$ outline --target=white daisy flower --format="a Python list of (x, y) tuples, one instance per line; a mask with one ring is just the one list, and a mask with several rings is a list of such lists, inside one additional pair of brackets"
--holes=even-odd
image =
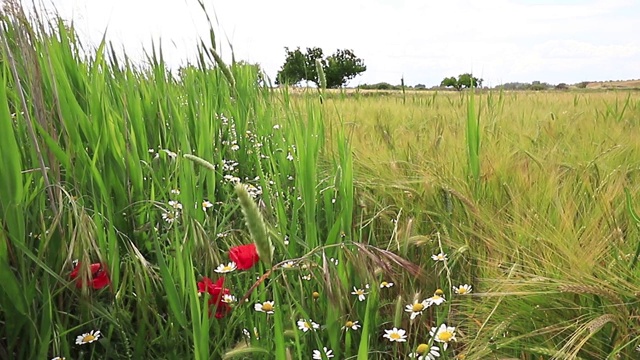
[(92, 330), (91, 332), (82, 334), (83, 335), (78, 335), (76, 339), (76, 343), (77, 345), (81, 345), (91, 343), (98, 340), (100, 338), (101, 334), (99, 330)]
[(393, 286), (394, 284), (395, 283), (391, 282), (382, 281), (379, 286), (381, 288), (389, 288)]
[(453, 289), (456, 294), (462, 295), (466, 295), (472, 292), (472, 286), (467, 284), (466, 284), (455, 287), (454, 285)]
[(228, 294), (224, 294), (221, 299), (222, 302), (229, 304), (236, 302), (237, 300), (235, 296)]
[(307, 281), (311, 280), (311, 274), (306, 275), (302, 276), (303, 281), (304, 280), (308, 280)]
[(436, 255), (432, 255), (431, 258), (435, 261), (446, 261), (448, 259), (447, 254), (445, 254), (441, 252), (442, 253), (440, 253)]
[(327, 347), (323, 347), (323, 351), (318, 350), (314, 350), (313, 353), (313, 359), (316, 360), (321, 360), (331, 358), (335, 357), (334, 356), (331, 349), (330, 351)]
[(286, 156), (287, 160), (292, 161), (293, 161), (294, 158), (293, 157), (291, 153), (288, 153), (287, 158)]
[(350, 294), (357, 296), (359, 301), (363, 301), (366, 299), (366, 295), (369, 293), (364, 290), (365, 289), (357, 289), (354, 285), (353, 289), (355, 290)]
[(344, 327), (343, 325), (342, 329), (348, 331), (351, 329), (352, 330), (358, 330), (361, 326), (360, 324), (359, 326), (359, 321), (352, 321), (348, 320), (350, 321), (346, 321)]
[(242, 330), (243, 335), (248, 338), (252, 337), (251, 336), (249, 330), (245, 328), (245, 329)]
[(183, 208), (182, 204), (181, 203), (177, 201), (172, 200), (168, 202), (169, 206), (170, 206), (177, 210), (182, 210)]
[(443, 349), (446, 350), (450, 341), (458, 341), (455, 337), (455, 327), (449, 327), (443, 323), (439, 328), (433, 327), (431, 329), (430, 334), (436, 342), (443, 343)]
[(286, 269), (290, 269), (295, 267), (295, 265), (294, 261), (287, 261), (281, 265), (281, 267)]
[(214, 271), (218, 273), (226, 273), (231, 272), (237, 269), (237, 266), (235, 262), (229, 262), (227, 265), (221, 264), (217, 267)]
[(444, 298), (444, 293), (441, 289), (437, 289), (432, 297), (429, 298), (424, 301), (426, 301), (428, 306), (436, 305), (440, 305), (446, 301), (445, 296)]
[(50, 360), (65, 360), (65, 357), (61, 357), (57, 356), (59, 357), (55, 357)]
[(406, 305), (405, 310), (407, 312), (411, 313), (410, 319), (413, 320), (419, 315), (421, 315), (424, 310), (429, 307), (427, 300), (425, 300), (421, 302), (416, 301), (415, 300), (413, 304)]
[(416, 348), (416, 352), (408, 354), (410, 358), (415, 358), (418, 360), (435, 360), (440, 357), (440, 348), (436, 346), (429, 347), (429, 345), (422, 343)]
[(174, 222), (177, 219), (178, 215), (176, 212), (166, 212), (162, 214), (162, 219), (166, 222), (170, 224)]
[(213, 205), (210, 201), (206, 200), (204, 200), (201, 205), (203, 210), (203, 211), (207, 211), (207, 209), (213, 207)]
[(406, 342), (406, 331), (403, 329), (394, 328), (390, 330), (385, 330), (385, 335), (382, 336), (388, 339), (390, 340), (388, 341), (395, 342)]
[(311, 331), (309, 330), (315, 331), (320, 328), (319, 324), (316, 323), (311, 320), (307, 320), (301, 319), (297, 321), (298, 328), (304, 332), (307, 333), (305, 332)]
[(265, 301), (264, 303), (260, 304), (255, 304), (254, 307), (255, 310), (260, 312), (264, 312), (268, 314), (273, 314), (274, 312), (275, 304), (274, 306), (274, 301)]

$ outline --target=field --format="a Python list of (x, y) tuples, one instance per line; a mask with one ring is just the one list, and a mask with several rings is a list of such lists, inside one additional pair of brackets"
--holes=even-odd
[(636, 359), (640, 354), (639, 296), (640, 212), (640, 91), (476, 92), (355, 94), (317, 90), (298, 92), (264, 87), (254, 66), (222, 63), (214, 48), (198, 47), (202, 60), (176, 77), (169, 72), (158, 49), (150, 51), (148, 66), (140, 67), (114, 57), (106, 44), (87, 57), (80, 55), (78, 39), (61, 23), (43, 24), (40, 30), (3, 16), (0, 63), (0, 359), (400, 359)]

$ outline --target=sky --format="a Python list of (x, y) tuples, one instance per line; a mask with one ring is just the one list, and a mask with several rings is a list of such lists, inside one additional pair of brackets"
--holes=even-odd
[[(202, 0), (211, 19), (220, 51), (224, 59), (231, 59), (230, 43), (236, 59), (260, 64), (268, 76), (274, 79), (285, 58), (285, 48), (321, 47), (327, 55), (338, 49), (352, 49), (356, 55), (364, 60), (367, 70), (349, 82), (349, 86), (382, 82), (398, 84), (403, 77), (407, 85), (424, 84), (430, 86), (438, 85), (443, 78), (469, 72), (484, 79), (484, 85), (495, 86), (503, 83), (540, 81), (550, 83), (640, 79), (640, 0), (548, 0), (542, 1), (520, 0), (325, 0), (321, 1), (287, 0)], [(83, 43), (96, 46), (104, 35), (118, 49), (124, 49), (132, 59), (142, 61), (152, 41), (161, 42), (166, 62), (173, 68), (195, 60), (200, 39), (209, 42), (209, 26), (204, 12), (196, 0), (43, 0), (48, 12), (55, 8), (61, 17), (73, 22)]]

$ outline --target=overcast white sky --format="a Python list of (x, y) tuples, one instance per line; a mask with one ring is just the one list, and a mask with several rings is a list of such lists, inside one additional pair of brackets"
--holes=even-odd
[[(397, 85), (403, 75), (408, 86), (420, 83), (430, 86), (439, 84), (444, 77), (472, 71), (489, 85), (515, 81), (528, 82), (536, 80), (554, 83), (573, 83), (586, 80), (640, 79), (640, 0), (545, 0), (541, 1), (523, 0), (326, 0), (320, 1), (286, 0), (203, 0), (213, 20), (218, 41), (223, 43), (223, 57), (230, 58), (227, 39), (233, 44), (236, 59), (260, 63), (270, 77), (274, 78), (285, 57), (284, 47), (322, 47), (326, 55), (340, 48), (350, 48), (366, 62), (367, 71), (350, 82), (350, 86), (366, 83), (387, 82)], [(98, 44), (104, 33), (119, 47), (124, 47), (132, 58), (142, 58), (142, 47), (150, 48), (151, 39), (162, 39), (164, 55), (170, 65), (176, 67), (190, 59), (195, 59), (197, 41), (201, 38), (208, 42), (208, 26), (203, 12), (195, 0), (43, 0), (54, 5), (63, 18), (72, 19), (84, 43)]]

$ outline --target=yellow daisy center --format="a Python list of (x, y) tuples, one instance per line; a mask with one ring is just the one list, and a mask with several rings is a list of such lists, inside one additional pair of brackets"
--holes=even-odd
[(384, 281), (381, 283), (381, 286), (386, 287), (388, 286), (388, 282)]
[(223, 267), (223, 271), (231, 271), (232, 269), (232, 267), (228, 265), (227, 265)]
[(437, 289), (434, 294), (435, 295), (440, 296), (444, 295), (444, 293), (442, 289)]
[(452, 332), (448, 331), (443, 331), (438, 334), (438, 339), (439, 339), (444, 342), (448, 342), (452, 339), (454, 335)]
[(426, 344), (423, 343), (417, 346), (416, 352), (420, 354), (425, 354), (429, 350), (429, 346)]
[(467, 289), (463, 287), (460, 287), (458, 290), (458, 294), (465, 294), (467, 293)]
[(312, 296), (314, 299), (318, 299), (320, 296), (321, 295), (317, 292), (315, 290), (312, 294)]
[(353, 326), (353, 322), (352, 321), (348, 321), (345, 323), (345, 327), (351, 328)]
[(90, 334), (88, 334), (86, 335), (82, 338), (83, 343), (84, 342), (88, 342), (92, 341), (96, 339), (96, 337)]
[(390, 337), (390, 339), (396, 340), (401, 339), (401, 337), (399, 333), (395, 332), (393, 333), (391, 333), (389, 337)]
[(364, 295), (364, 290), (360, 289), (359, 288), (356, 292), (355, 290), (356, 295)]
[(262, 306), (262, 310), (266, 312), (268, 311), (272, 311), (273, 310), (273, 306), (269, 303), (264, 303)]
[(413, 303), (412, 310), (414, 312), (419, 312), (423, 310), (424, 309), (424, 305), (421, 303), (415, 303), (414, 305)]

